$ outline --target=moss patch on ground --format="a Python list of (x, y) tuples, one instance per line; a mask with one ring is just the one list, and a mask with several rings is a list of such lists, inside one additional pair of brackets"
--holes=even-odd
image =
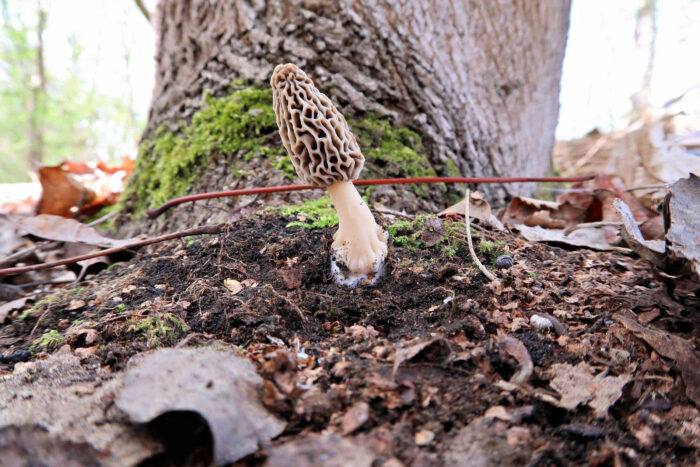
[(34, 340), (30, 348), (33, 352), (40, 351), (54, 350), (62, 345), (64, 341), (64, 337), (56, 330), (50, 330), (42, 335), (42, 336)]

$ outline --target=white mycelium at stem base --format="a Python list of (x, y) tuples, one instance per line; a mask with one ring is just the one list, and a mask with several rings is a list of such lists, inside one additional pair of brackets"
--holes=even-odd
[[(307, 184), (327, 187), (339, 218), (339, 230), (334, 236), (332, 271), (338, 283), (353, 287), (365, 279), (376, 278), (381, 271), (387, 252), (387, 233), (376, 224), (372, 214), (352, 183), (359, 176), (364, 164), (364, 158), (355, 139), (345, 119), (328, 97), (318, 91), (313, 82), (303, 71), (293, 64), (276, 66), (271, 79), (274, 109), (281, 139), (300, 178)], [(343, 272), (343, 264), (349, 273)]]
[(328, 192), (337, 212), (339, 220), (339, 229), (334, 235), (333, 247), (335, 251), (335, 260), (343, 262), (352, 273), (362, 275), (368, 275), (376, 273), (382, 265), (387, 253), (387, 233), (377, 225), (371, 212), (351, 181), (340, 181), (328, 186)]

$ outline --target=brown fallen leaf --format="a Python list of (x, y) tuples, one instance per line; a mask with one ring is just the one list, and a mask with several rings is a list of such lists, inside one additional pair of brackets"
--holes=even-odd
[(415, 343), (415, 341), (405, 342), (396, 351), (392, 373), (394, 376), (402, 363), (415, 358), (420, 355), (429, 361), (436, 362), (443, 362), (452, 354), (447, 340), (441, 337), (434, 338)]
[(595, 228), (583, 228), (575, 230), (567, 235), (565, 230), (561, 229), (545, 229), (541, 227), (530, 227), (521, 224), (517, 224), (512, 227), (519, 231), (524, 238), (530, 241), (537, 242), (559, 243), (573, 246), (584, 247), (604, 251), (611, 251), (630, 252), (628, 248), (623, 248), (610, 244), (607, 240), (605, 234), (601, 229)]
[(644, 325), (639, 322), (632, 312), (625, 310), (614, 314), (613, 319), (621, 323), (625, 328), (644, 341), (662, 356), (676, 362), (678, 366), (686, 386), (686, 394), (695, 404), (700, 405), (700, 356), (691, 342), (650, 325)]
[(504, 213), (502, 219), (505, 224), (523, 224), (529, 227), (540, 226), (544, 228), (555, 229), (563, 229), (569, 226), (586, 221), (586, 208), (582, 208), (572, 205), (569, 201), (557, 202), (547, 201), (523, 197), (515, 197), (509, 204)]
[(575, 366), (559, 363), (552, 365), (551, 372), (555, 375), (549, 385), (561, 395), (558, 405), (568, 410), (573, 410), (581, 404), (586, 404), (594, 409), (596, 417), (603, 417), (607, 414), (609, 407), (615, 403), (621, 396), (623, 387), (630, 381), (632, 375), (606, 376), (602, 373), (594, 376), (594, 369), (585, 362), (581, 362)]
[(501, 335), (498, 340), (498, 344), (500, 349), (515, 359), (518, 363), (518, 371), (511, 377), (510, 382), (514, 384), (521, 384), (527, 382), (533, 371), (533, 363), (531, 358), (527, 349), (521, 341), (511, 336)]
[(288, 289), (297, 289), (301, 286), (302, 282), (302, 277), (301, 270), (294, 267), (286, 269), (282, 269), (280, 272), (283, 282)]
[(322, 434), (313, 434), (287, 442), (278, 446), (267, 449), (267, 460), (264, 465), (268, 467), (314, 467), (318, 466), (339, 467), (345, 466), (362, 467), (370, 467), (375, 457), (369, 449), (355, 442), (351, 439), (342, 437), (333, 433), (326, 433)]
[[(78, 357), (60, 351), (43, 360), (16, 364), (13, 373), (2, 377), (0, 396), (1, 415), (0, 420), (0, 465), (27, 465), (26, 453), (22, 462), (13, 463), (9, 446), (25, 446), (36, 461), (33, 465), (97, 465), (110, 466), (137, 465), (162, 450), (162, 446), (145, 432), (136, 430), (128, 424), (114, 419), (108, 415), (114, 393), (120, 389), (123, 383), (123, 372), (115, 373), (113, 378), (102, 380), (96, 374), (98, 366), (81, 365)], [(82, 456), (67, 458), (74, 454), (82, 453), (89, 456), (96, 452), (100, 455), (85, 460)], [(42, 427), (41, 431), (19, 429), (19, 427)], [(17, 397), (18, 394), (31, 394), (31, 397)]]
[(208, 349), (182, 349), (161, 349), (147, 355), (133, 364), (126, 372), (125, 385), (115, 402), (135, 423), (147, 423), (165, 413), (176, 411), (194, 411), (203, 417), (208, 424), (214, 441), (214, 463), (219, 465), (233, 462), (257, 450), (260, 444), (268, 441), (282, 432), (286, 424), (272, 415), (262, 404), (260, 398), (263, 389), (262, 380), (250, 362), (234, 353)]
[(10, 312), (14, 310), (20, 309), (24, 306), (26, 302), (30, 297), (23, 297), (8, 302), (0, 305), (0, 324), (3, 324), (7, 317)]
[(666, 248), (664, 242), (660, 240), (645, 240), (634, 217), (630, 208), (625, 202), (618, 198), (613, 201), (613, 205), (619, 213), (622, 223), (621, 234), (627, 245), (643, 258), (646, 259), (659, 268), (666, 269), (667, 265), (665, 252)]
[(341, 428), (343, 435), (348, 435), (355, 431), (367, 422), (369, 418), (369, 405), (365, 402), (356, 402), (344, 415), (341, 422)]
[[(483, 196), (483, 194), (477, 191), (472, 191), (470, 197), (470, 217), (484, 221), (489, 221), (492, 213), (490, 206)], [(466, 198), (438, 213), (438, 216), (443, 217), (451, 215), (458, 215), (463, 216), (465, 211)]]
[(46, 239), (59, 241), (79, 243), (107, 248), (118, 247), (132, 242), (136, 239), (113, 239), (103, 236), (92, 227), (72, 219), (67, 219), (53, 215), (44, 214), (31, 217), (22, 217), (18, 216), (14, 218), (14, 222), (18, 229), (32, 235)]
[(437, 244), (444, 237), (445, 231), (443, 223), (439, 218), (432, 217), (425, 218), (423, 229), (421, 235), (421, 239), (427, 247), (431, 247)]
[(700, 277), (700, 178), (692, 173), (689, 178), (679, 180), (670, 187), (670, 195), (665, 206), (665, 217), (667, 230), (666, 237), (669, 251), (674, 257), (686, 260), (697, 277)]

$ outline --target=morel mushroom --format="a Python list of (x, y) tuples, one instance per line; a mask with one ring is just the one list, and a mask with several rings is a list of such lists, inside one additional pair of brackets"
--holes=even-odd
[[(334, 236), (332, 268), (337, 281), (344, 285), (355, 286), (365, 279), (377, 279), (387, 253), (387, 232), (376, 224), (374, 217), (352, 183), (359, 176), (364, 164), (364, 159), (356, 140), (345, 119), (328, 97), (320, 92), (309, 77), (293, 63), (276, 66), (271, 79), (274, 109), (281, 139), (300, 178), (307, 184), (327, 187), (331, 199), (338, 214), (339, 227)], [(340, 273), (343, 264), (350, 274)]]

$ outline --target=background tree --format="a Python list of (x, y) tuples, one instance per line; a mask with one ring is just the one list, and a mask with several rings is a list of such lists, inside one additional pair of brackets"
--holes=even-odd
[[(153, 17), (157, 37), (156, 82), (136, 172), (124, 199), (127, 207), (137, 212), (185, 192), (271, 184), (293, 177), (283, 155), (270, 106), (268, 78), (277, 63), (295, 62), (344, 110), (367, 158), (364, 176), (404, 176), (439, 174), (480, 176), (521, 175), (538, 176), (548, 172), (557, 116), (560, 75), (568, 25), (569, 2), (470, 1), (322, 0), (243, 0), (227, 2), (160, 0)], [(371, 193), (373, 200), (409, 210), (432, 209), (445, 203), (445, 187), (380, 188)], [(208, 219), (218, 211), (201, 207), (231, 207), (233, 200), (208, 202), (183, 210), (189, 222)], [(495, 203), (514, 193), (528, 193), (532, 186), (482, 186)]]
[[(118, 152), (114, 146), (123, 147), (122, 141), (137, 139), (145, 122), (133, 113), (130, 99), (118, 99), (97, 91), (94, 84), (85, 79), (81, 64), (84, 48), (75, 34), (66, 37), (71, 55), (66, 60), (67, 73), (48, 67), (46, 57), (52, 44), (45, 44), (44, 35), (52, 17), (42, 3), (0, 0), (0, 107), (2, 114), (0, 121), (0, 183), (29, 180), (28, 172), (41, 164), (53, 165), (65, 160), (95, 160), (100, 152), (119, 160), (124, 154)], [(123, 60), (127, 69), (129, 62), (129, 51), (125, 43)]]

